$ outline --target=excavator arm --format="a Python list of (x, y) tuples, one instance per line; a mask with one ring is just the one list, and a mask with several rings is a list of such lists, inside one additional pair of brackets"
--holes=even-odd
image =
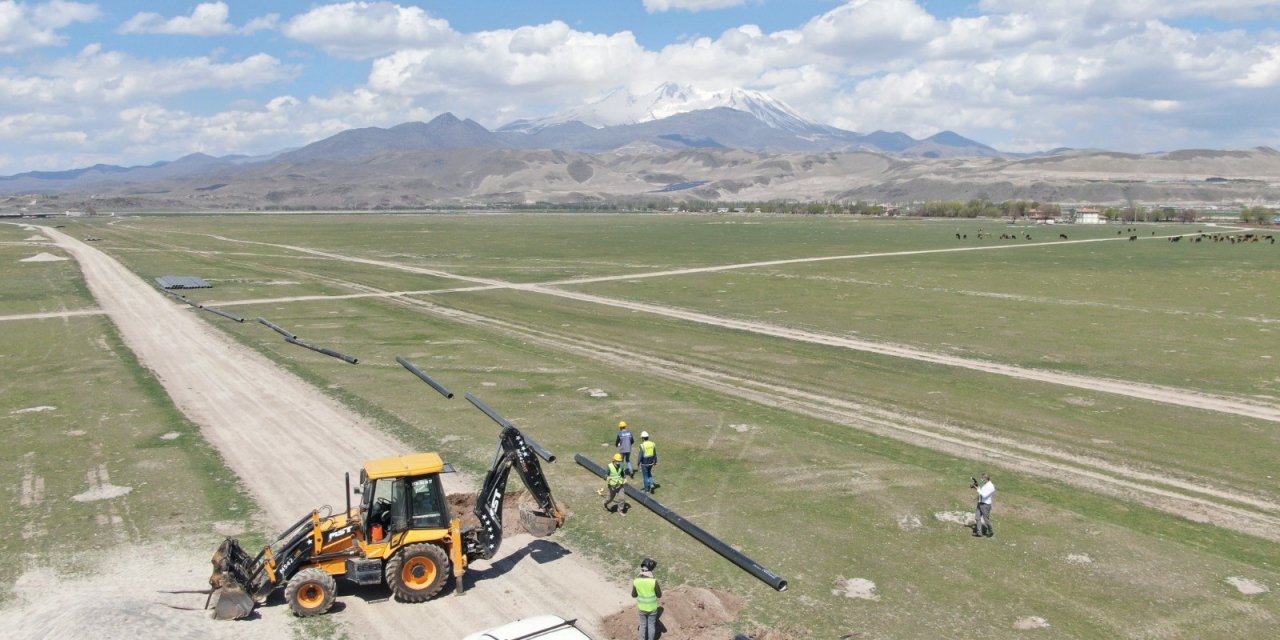
[(555, 503), (534, 448), (521, 431), (503, 420), (498, 447), (477, 499), (475, 513), (480, 525), (462, 532), (467, 560), (490, 559), (495, 555), (502, 541), (504, 490), (511, 471), (515, 469), (537, 506), (537, 511), (521, 511), (521, 520), (528, 532), (541, 536), (549, 535), (563, 524), (565, 516)]

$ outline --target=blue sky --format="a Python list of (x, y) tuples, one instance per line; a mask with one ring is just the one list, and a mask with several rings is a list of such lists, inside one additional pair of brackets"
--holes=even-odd
[(349, 128), (393, 125), (450, 112), (494, 128), (518, 118), (543, 116), (585, 103), (617, 88), (643, 94), (666, 81), (709, 92), (744, 87), (765, 92), (812, 120), (856, 131), (895, 130), (921, 137), (948, 129), (1005, 150), (1026, 151), (1064, 146), (1138, 152), (1178, 148), (1280, 146), (1280, 0), (582, 0), (299, 3), (278, 0), (193, 2), (0, 1), (0, 175), (106, 164), (143, 164), (196, 152), (258, 154), (298, 146)]

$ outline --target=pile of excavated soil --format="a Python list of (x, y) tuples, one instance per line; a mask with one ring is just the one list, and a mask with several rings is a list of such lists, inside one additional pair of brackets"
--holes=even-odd
[[(527, 532), (521, 522), (520, 511), (538, 511), (538, 506), (532, 496), (526, 491), (506, 492), (503, 504), (502, 515), (503, 535), (508, 536)], [(479, 521), (474, 512), (477, 500), (477, 493), (456, 493), (446, 496), (452, 517), (460, 518), (463, 529), (479, 525)], [(557, 500), (557, 505), (564, 511), (565, 506)]]
[[(690, 640), (719, 639), (730, 640), (735, 637), (728, 625), (732, 623), (743, 606), (741, 600), (729, 593), (693, 587), (684, 586), (663, 591), (659, 620), (660, 637), (666, 640)], [(636, 609), (633, 604), (605, 618), (603, 626), (609, 640), (629, 640), (636, 637), (639, 621)], [(762, 636), (774, 640), (787, 640), (786, 636)]]

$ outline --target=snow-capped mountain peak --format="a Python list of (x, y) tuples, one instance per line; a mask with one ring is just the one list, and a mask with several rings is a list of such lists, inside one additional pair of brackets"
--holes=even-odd
[(706, 92), (690, 86), (667, 82), (647, 93), (635, 95), (625, 88), (619, 88), (585, 105), (542, 118), (516, 121), (502, 127), (499, 131), (532, 132), (548, 127), (573, 121), (579, 121), (596, 128), (653, 121), (686, 112), (724, 107), (750, 113), (771, 127), (798, 133), (823, 132), (826, 127), (805, 119), (784, 103), (761, 92), (736, 88), (728, 91)]

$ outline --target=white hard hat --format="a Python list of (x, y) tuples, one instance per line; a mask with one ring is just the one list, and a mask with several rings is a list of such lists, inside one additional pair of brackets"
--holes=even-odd
[(641, 436), (643, 438), (648, 438), (649, 436), (648, 432), (646, 431), (642, 431)]

